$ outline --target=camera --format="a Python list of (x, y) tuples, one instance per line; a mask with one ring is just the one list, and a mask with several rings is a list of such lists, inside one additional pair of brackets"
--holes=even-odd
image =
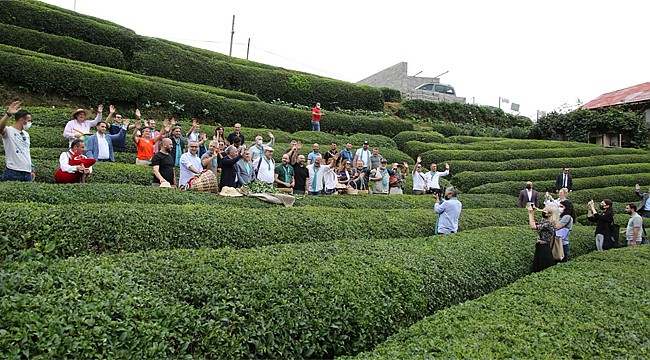
[(437, 189), (430, 189), (432, 188), (427, 189), (427, 194), (437, 194), (440, 198), (444, 197), (445, 192), (446, 188), (444, 187)]

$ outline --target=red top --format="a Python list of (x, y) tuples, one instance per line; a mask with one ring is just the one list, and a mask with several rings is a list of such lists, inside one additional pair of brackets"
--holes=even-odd
[(319, 108), (318, 107), (314, 107), (312, 110), (312, 121), (320, 121), (321, 116), (321, 112)]
[(154, 152), (153, 150), (155, 142), (153, 138), (148, 141), (144, 140), (143, 138), (139, 138), (137, 145), (136, 143), (137, 154), (137, 158), (141, 160), (151, 160), (153, 156)]

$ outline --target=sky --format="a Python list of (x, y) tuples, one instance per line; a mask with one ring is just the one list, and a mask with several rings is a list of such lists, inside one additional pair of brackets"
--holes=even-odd
[[(550, 0), (544, 1), (474, 0), (424, 1), (404, 0), (397, 2), (372, 1), (246, 0), (219, 1), (183, 0), (44, 0), (49, 3), (85, 14), (106, 19), (131, 29), (140, 35), (162, 38), (223, 53), (229, 54), (233, 15), (235, 22), (232, 56), (245, 59), (250, 38), (249, 60), (351, 82), (356, 82), (400, 62), (408, 62), (408, 76), (434, 77), (441, 74), (439, 82), (452, 85), (458, 96), (465, 97), (468, 103), (498, 106), (500, 96), (520, 105), (520, 114), (535, 119), (538, 111), (553, 111), (567, 104), (585, 103), (605, 93), (650, 81), (649, 50), (647, 45), (649, 1), (565, 1)], [(511, 113), (507, 103), (501, 107)]]

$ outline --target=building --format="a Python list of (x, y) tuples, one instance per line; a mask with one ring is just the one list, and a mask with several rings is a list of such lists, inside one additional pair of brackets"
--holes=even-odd
[[(585, 109), (592, 110), (610, 107), (621, 107), (645, 114), (646, 127), (650, 129), (650, 82), (640, 84), (603, 94), (591, 101), (585, 104), (580, 108)], [(615, 132), (607, 133), (590, 133), (590, 142), (601, 145), (611, 147), (620, 147), (627, 142), (629, 136)]]
[(427, 83), (440, 84), (440, 78), (408, 76), (407, 71), (408, 64), (404, 61), (394, 65), (357, 82), (359, 84), (367, 85), (377, 87), (386, 87), (400, 91), (403, 99), (407, 100), (414, 99), (420, 99), (436, 101), (459, 102), (465, 103), (465, 98), (438, 92), (423, 90), (415, 90), (419, 86)]

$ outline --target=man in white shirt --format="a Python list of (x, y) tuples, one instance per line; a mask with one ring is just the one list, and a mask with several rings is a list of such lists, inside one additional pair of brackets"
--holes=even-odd
[(518, 199), (519, 207), (522, 208), (527, 207), (532, 204), (536, 208), (538, 205), (538, 192), (533, 189), (533, 184), (531, 181), (527, 181), (525, 189), (521, 190)]
[(86, 156), (94, 159), (100, 162), (110, 161), (115, 163), (114, 154), (113, 142), (125, 139), (129, 123), (128, 118), (120, 128), (120, 133), (113, 135), (107, 133), (107, 125), (104, 121), (97, 125), (97, 132), (88, 139), (88, 145), (86, 149)]
[(436, 193), (440, 193), (441, 189), (439, 183), (439, 178), (449, 175), (449, 170), (450, 168), (448, 163), (445, 163), (445, 171), (441, 172), (437, 171), (437, 164), (433, 163), (430, 166), (430, 171), (425, 174), (425, 176), (428, 186), (427, 193), (431, 194)]
[(200, 159), (198, 155), (199, 146), (198, 142), (193, 141), (189, 143), (189, 151), (181, 155), (180, 164), (180, 169), (179, 186), (182, 188), (186, 188), (188, 182), (192, 177), (200, 175), (203, 169)]
[(330, 169), (330, 165), (321, 165), (323, 160), (321, 156), (317, 156), (314, 160), (314, 163), (307, 166), (307, 168), (309, 175), (306, 186), (308, 196), (309, 195), (320, 195), (323, 189), (324, 185), (324, 176), (326, 172)]
[(414, 167), (413, 178), (413, 194), (418, 195), (425, 195), (428, 188), (428, 186), (426, 178), (426, 174), (422, 172), (421, 156), (418, 156), (416, 163)]
[(370, 170), (370, 166), (371, 164), (370, 160), (372, 155), (370, 150), (369, 149), (369, 145), (368, 141), (364, 141), (363, 144), (362, 148), (361, 148), (356, 151), (353, 163), (357, 164), (357, 161), (363, 161), (364, 167), (364, 169), (366, 169)]
[(271, 147), (267, 146), (264, 149), (264, 156), (258, 159), (254, 164), (257, 179), (271, 185), (274, 183), (275, 177), (275, 163), (272, 157), (275, 150)]
[(60, 169), (55, 174), (55, 182), (60, 183), (72, 183), (85, 182), (85, 176), (92, 174), (92, 166), (96, 160), (92, 159), (88, 159), (84, 154), (85, 146), (82, 139), (76, 139), (72, 141), (72, 146), (68, 151), (61, 153), (59, 160)]
[[(25, 110), (20, 110), (20, 101), (14, 101), (10, 105), (5, 114), (0, 121), (0, 133), (2, 136), (6, 163), (5, 168), (2, 174), (2, 181), (23, 181), (30, 182), (34, 180), (34, 174), (30, 152), (30, 137), (26, 130), (31, 126), (32, 122), (30, 113)], [(8, 118), (13, 115), (16, 118), (12, 126), (7, 126)]]
[(275, 143), (275, 139), (273, 133), (269, 132), (270, 141), (265, 145), (263, 143), (263, 138), (260, 134), (255, 137), (255, 141), (248, 149), (250, 156), (251, 162), (255, 162), (264, 155), (264, 147), (272, 147)]
[(77, 109), (71, 114), (72, 120), (68, 121), (63, 132), (63, 136), (69, 140), (69, 145), (71, 145), (72, 141), (77, 138), (85, 140), (85, 135), (89, 133), (90, 129), (100, 123), (102, 119), (103, 105), (99, 105), (97, 109), (97, 115), (95, 119), (86, 121), (86, 117), (91, 116), (91, 110)]

